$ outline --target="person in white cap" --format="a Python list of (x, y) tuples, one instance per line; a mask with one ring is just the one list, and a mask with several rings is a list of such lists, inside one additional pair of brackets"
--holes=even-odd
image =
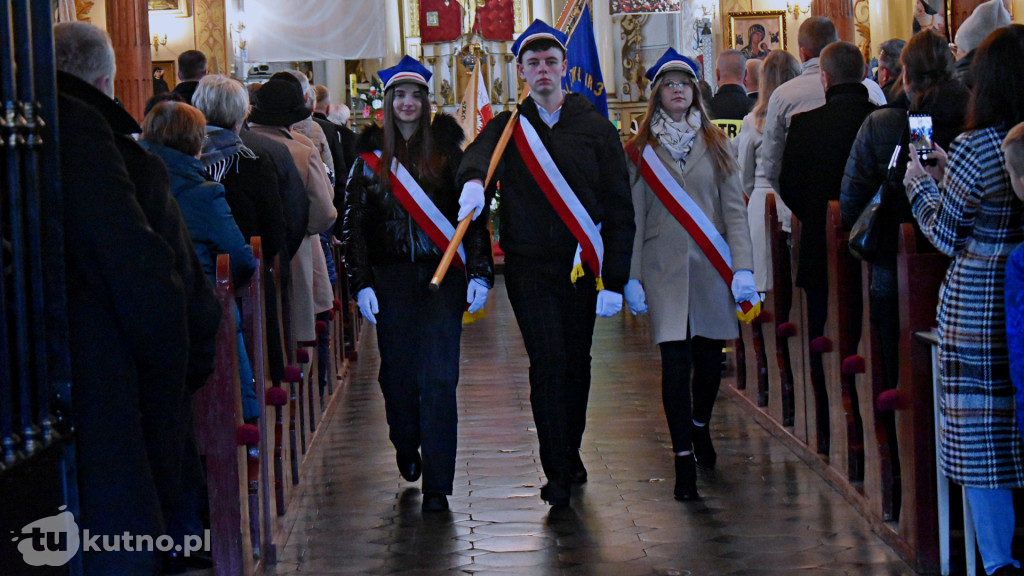
[[(611, 316), (621, 311), (623, 287), (627, 279), (634, 227), (627, 172), (617, 129), (582, 95), (563, 92), (562, 79), (567, 75), (566, 35), (536, 19), (511, 47), (518, 60), (518, 75), (529, 83), (531, 94), (518, 108), (513, 141), (504, 149), (496, 178), (501, 184), (499, 212), (506, 287), (530, 360), (531, 402), (539, 440), (541, 461), (547, 480), (540, 497), (555, 507), (569, 504), (570, 484), (586, 482), (587, 474), (579, 452), (584, 431), (590, 384), (590, 352), (596, 315)], [(485, 203), (483, 183), (500, 135), (510, 121), (510, 112), (497, 115), (467, 149), (457, 179), (463, 185), (460, 218), (479, 214)]]
[(490, 240), (485, 218), (472, 222), (453, 265), (461, 269), (448, 274), (435, 293), (427, 287), (455, 231), (455, 217), (459, 209), (455, 174), (462, 156), (463, 131), (453, 117), (438, 112), (431, 123), (428, 81), (432, 74), (416, 60), (406, 56), (394, 67), (378, 71), (384, 86), (383, 126), (371, 125), (358, 136), (356, 157), (346, 191), (347, 204), (343, 235), (346, 244), (349, 281), (363, 315), (376, 326), (380, 363), (379, 382), (383, 393), (390, 438), (396, 449), (399, 472), (410, 483), (422, 477), (422, 511), (429, 514), (449, 510), (447, 496), (452, 494), (455, 470), (458, 412), (456, 403), (463, 310), (474, 312), (483, 307), (494, 276)]
[(736, 311), (738, 303), (759, 299), (752, 271), (754, 264), (744, 196), (737, 164), (730, 151), (726, 134), (711, 121), (697, 84), (698, 65), (670, 48), (646, 74), (652, 85), (647, 112), (637, 134), (627, 143), (636, 227), (630, 275), (624, 294), (633, 314), (645, 312), (650, 304), (653, 338), (660, 348), (662, 361), (662, 395), (672, 441), (676, 476), (674, 495), (680, 501), (697, 499), (696, 467), (714, 468), (717, 457), (711, 438), (709, 422), (721, 381), (724, 340), (738, 338)]
[(954, 76), (969, 88), (973, 88), (973, 77), (971, 73), (971, 66), (976, 49), (980, 46), (987, 36), (997, 29), (1011, 24), (1011, 18), (1002, 0), (989, 0), (977, 6), (972, 14), (966, 18), (957, 30), (954, 40), (954, 44), (957, 61), (954, 66)]

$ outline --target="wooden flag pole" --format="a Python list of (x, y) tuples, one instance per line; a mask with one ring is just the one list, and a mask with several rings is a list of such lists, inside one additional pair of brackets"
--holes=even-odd
[[(429, 287), (432, 292), (436, 292), (439, 288), (470, 223), (473, 219), (475, 212), (460, 221), (446, 250), (430, 282)], [(486, 179), (483, 186), (485, 191), (489, 185), (503, 153), (512, 135), (519, 108), (515, 108), (490, 158)], [(529, 94), (529, 85), (525, 84), (518, 101), (521, 105)]]

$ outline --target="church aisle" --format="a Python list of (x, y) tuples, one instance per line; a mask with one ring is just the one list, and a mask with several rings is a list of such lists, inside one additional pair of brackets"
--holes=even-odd
[(500, 275), (488, 301), (486, 317), (464, 327), (459, 397), (459, 451), (450, 513), (421, 515), (419, 486), (401, 480), (387, 435), (383, 401), (376, 380), (378, 362), (372, 325), (369, 329), (351, 380), (312, 455), (301, 491), (284, 520), (289, 536), (278, 548), (279, 564), (268, 567), (267, 574), (308, 576), (334, 574), (616, 575), (910, 575), (915, 574), (834, 489), (749, 417), (725, 381), (711, 428), (719, 455), (717, 469), (697, 478), (703, 501), (682, 503), (672, 499), (673, 466), (660, 395), (660, 358), (647, 336), (646, 317), (621, 316), (598, 320), (593, 351), (593, 387), (582, 458), (589, 471), (589, 483), (574, 488), (571, 509), (550, 509), (537, 495), (543, 482), (529, 400), (528, 362)]

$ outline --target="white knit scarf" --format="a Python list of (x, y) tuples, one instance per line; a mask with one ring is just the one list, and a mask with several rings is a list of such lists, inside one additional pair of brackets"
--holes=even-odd
[(684, 167), (687, 157), (697, 136), (697, 132), (701, 126), (701, 118), (699, 110), (695, 107), (691, 107), (689, 113), (682, 121), (676, 122), (661, 108), (657, 109), (651, 122), (651, 130), (657, 139), (660, 145), (666, 148), (679, 165), (681, 171)]

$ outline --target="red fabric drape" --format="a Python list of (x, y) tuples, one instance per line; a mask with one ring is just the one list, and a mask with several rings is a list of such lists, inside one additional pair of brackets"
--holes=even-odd
[[(462, 35), (462, 12), (460, 4), (454, 0), (448, 0), (448, 6), (444, 0), (421, 0), (419, 7), (419, 19), (421, 35), (421, 43), (425, 44), (452, 41)], [(437, 13), (437, 25), (428, 25), (428, 13)]]

